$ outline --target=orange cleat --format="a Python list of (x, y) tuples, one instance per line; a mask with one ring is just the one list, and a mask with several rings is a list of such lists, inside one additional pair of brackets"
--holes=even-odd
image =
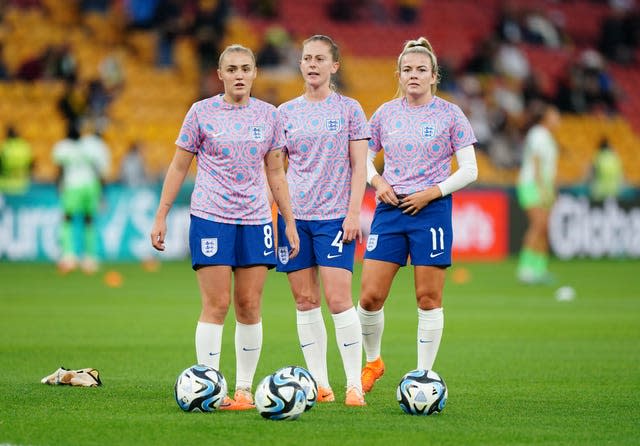
[(237, 389), (235, 393), (233, 400), (227, 396), (220, 405), (219, 410), (225, 410), (238, 411), (255, 409), (255, 405), (253, 400), (253, 396), (250, 390), (246, 389)]
[(346, 392), (345, 405), (350, 406), (365, 406), (366, 404), (363, 393), (361, 390), (354, 386), (349, 386)]
[(335, 397), (334, 393), (330, 387), (318, 387), (318, 392), (316, 401), (319, 402), (333, 402), (335, 401)]
[(381, 378), (385, 370), (385, 366), (380, 356), (377, 359), (371, 362), (367, 362), (361, 373), (361, 379), (363, 391), (367, 393), (371, 391), (376, 381)]

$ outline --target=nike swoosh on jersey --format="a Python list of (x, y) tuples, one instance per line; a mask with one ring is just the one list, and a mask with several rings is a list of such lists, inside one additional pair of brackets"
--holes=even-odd
[(216, 133), (212, 133), (211, 136), (213, 137), (218, 137), (224, 134), (224, 131), (221, 132)]
[(435, 253), (431, 252), (433, 253), (430, 253), (430, 257), (433, 258), (437, 257), (445, 253), (443, 252)]

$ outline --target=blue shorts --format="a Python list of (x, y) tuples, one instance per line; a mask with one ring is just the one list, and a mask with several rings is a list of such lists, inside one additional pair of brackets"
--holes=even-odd
[(258, 225), (239, 225), (214, 222), (191, 215), (191, 220), (189, 234), (189, 242), (192, 260), (192, 266), (194, 270), (210, 265), (227, 265), (233, 267), (244, 267), (264, 265), (272, 269), (276, 264), (275, 259), (274, 236), (272, 224)]
[(296, 226), (300, 240), (300, 248), (299, 253), (294, 259), (289, 259), (290, 245), (285, 235), (285, 226), (284, 219), (278, 214), (278, 240), (277, 265), (276, 270), (280, 272), (292, 272), (316, 266), (323, 266), (341, 268), (352, 272), (355, 253), (355, 241), (348, 243), (342, 243), (343, 233), (343, 218), (338, 219), (314, 221), (296, 220)]
[(403, 214), (402, 209), (381, 202), (377, 205), (363, 258), (391, 262), (405, 267), (409, 254), (413, 265), (451, 266), (452, 235), (452, 200), (450, 194), (431, 202), (416, 215)]

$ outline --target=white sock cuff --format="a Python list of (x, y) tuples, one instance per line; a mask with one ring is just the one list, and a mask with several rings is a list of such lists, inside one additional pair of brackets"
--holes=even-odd
[(374, 325), (384, 320), (384, 307), (379, 310), (373, 311), (369, 311), (362, 308), (358, 302), (357, 309), (362, 325)]
[(322, 312), (320, 307), (305, 311), (296, 310), (296, 314), (297, 324), (303, 325), (310, 324), (321, 321), (323, 321)]
[(213, 329), (220, 328), (218, 327), (223, 327), (223, 324), (217, 324), (208, 322), (198, 321), (197, 324), (198, 327)]
[(332, 314), (332, 317), (334, 321), (335, 328), (338, 329), (344, 328), (349, 326), (355, 322), (359, 322), (358, 316), (355, 307), (352, 307), (340, 313)]
[(432, 329), (440, 329), (444, 328), (444, 320), (443, 307), (430, 310), (423, 310), (418, 307), (418, 315), (419, 323), (425, 323), (425, 328)]

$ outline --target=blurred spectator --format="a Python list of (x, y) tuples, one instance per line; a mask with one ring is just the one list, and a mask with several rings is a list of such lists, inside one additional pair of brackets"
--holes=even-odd
[(81, 0), (80, 5), (81, 7), (81, 11), (86, 12), (95, 12), (103, 14), (107, 12), (111, 1), (109, 0)]
[(195, 20), (195, 3), (190, 1), (186, 2), (182, 0), (161, 0), (157, 11), (156, 18), (157, 28), (159, 33), (157, 65), (161, 67), (172, 66), (174, 59), (174, 45), (176, 38), (182, 35), (188, 34), (190, 28), (192, 28)]
[(395, 3), (397, 14), (398, 21), (401, 23), (409, 24), (417, 22), (419, 11), (423, 0), (396, 0)]
[(124, 0), (124, 4), (125, 10), (130, 27), (134, 29), (150, 29), (156, 27), (156, 13), (160, 0)]
[(599, 50), (608, 58), (613, 61), (623, 64), (628, 64), (634, 62), (635, 56), (635, 50), (638, 46), (638, 39), (640, 36), (638, 14), (633, 13), (623, 5), (612, 5), (611, 12), (603, 21), (601, 25), (599, 41)]
[(272, 69), (289, 72), (297, 73), (299, 64), (300, 57), (298, 51), (294, 46), (288, 33), (282, 26), (274, 25), (267, 29), (265, 32), (264, 44), (258, 51), (256, 56), (257, 60), (257, 65), (262, 69)]
[(591, 197), (597, 201), (603, 201), (609, 198), (617, 198), (620, 196), (624, 182), (624, 178), (622, 162), (618, 155), (609, 142), (607, 138), (603, 138), (600, 143), (598, 151), (594, 159), (590, 176), (590, 187)]
[(70, 126), (80, 127), (80, 118), (86, 114), (88, 103), (88, 96), (86, 84), (77, 82), (65, 81), (64, 88), (64, 92), (58, 104), (58, 108)]
[(529, 76), (531, 71), (528, 59), (519, 47), (515, 44), (506, 42), (499, 43), (499, 45), (495, 54), (494, 61), (494, 68), (497, 73), (501, 74), (521, 80)]
[(534, 9), (524, 14), (524, 27), (523, 40), (528, 43), (546, 46), (552, 48), (557, 48), (561, 47), (563, 43), (561, 34), (556, 26), (542, 9)]
[(279, 5), (279, 0), (250, 0), (248, 7), (248, 12), (259, 17), (267, 19), (274, 19), (278, 17)]
[(208, 70), (212, 68), (216, 68), (219, 55), (219, 45), (224, 36), (225, 30), (225, 24), (230, 11), (228, 0), (198, 0), (192, 32), (195, 38), (202, 70)]
[(31, 173), (33, 165), (33, 155), (31, 145), (19, 135), (13, 126), (8, 128), (6, 138), (0, 146), (0, 192), (8, 194), (22, 194), (26, 192), (30, 184)]
[(465, 71), (478, 74), (494, 74), (494, 61), (496, 57), (496, 53), (499, 46), (499, 41), (493, 36), (492, 36), (480, 41), (479, 45), (477, 45), (473, 53), (469, 59), (465, 67)]
[(143, 146), (141, 142), (137, 141), (132, 143), (128, 151), (121, 161), (119, 175), (119, 182), (126, 187), (136, 188), (149, 186), (153, 181), (152, 175), (150, 174), (142, 152), (143, 150)]
[(331, 0), (327, 6), (327, 14), (330, 19), (337, 22), (352, 22), (361, 18), (360, 14), (362, 5), (362, 0)]
[(521, 24), (520, 12), (513, 3), (507, 1), (501, 8), (496, 24), (496, 34), (499, 40), (503, 42), (514, 43), (516, 44), (522, 42), (523, 38), (523, 32)]
[(3, 48), (2, 42), (0, 42), (0, 81), (7, 80), (11, 77), (10, 76), (7, 68), (4, 61)]

